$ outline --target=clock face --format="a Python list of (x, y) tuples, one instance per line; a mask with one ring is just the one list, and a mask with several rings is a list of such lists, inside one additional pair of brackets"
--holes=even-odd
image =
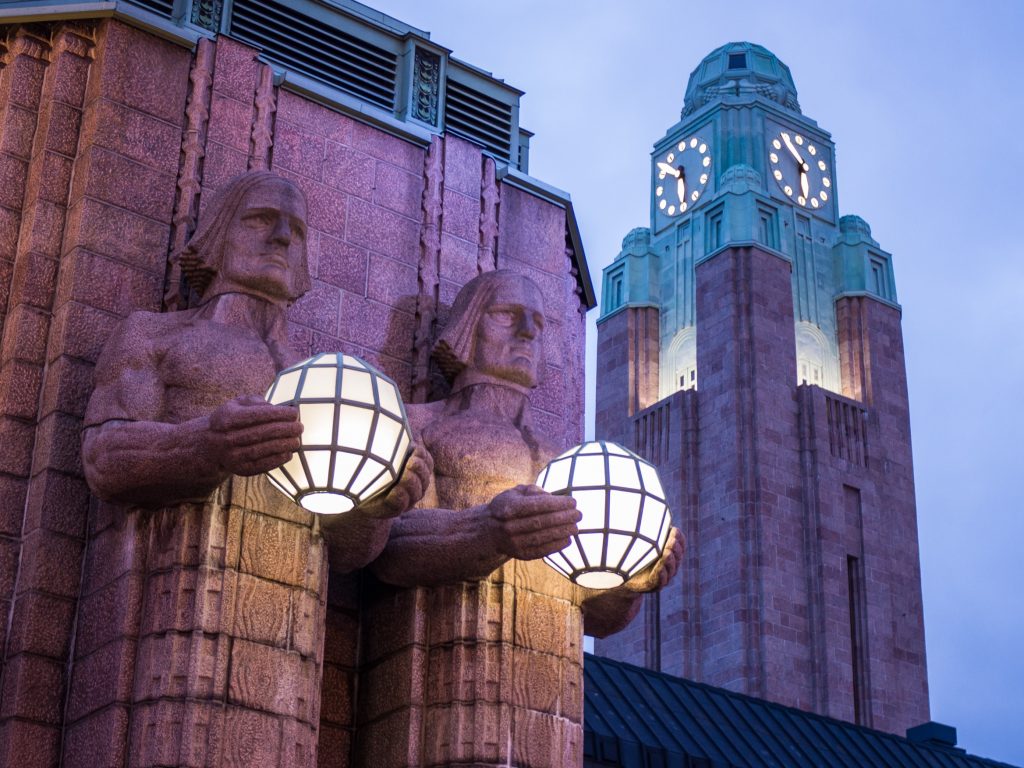
[(708, 183), (711, 173), (711, 158), (710, 147), (706, 141), (698, 136), (692, 136), (680, 141), (656, 157), (654, 169), (654, 198), (657, 209), (663, 214), (669, 216), (676, 216), (684, 213), (698, 202)]
[(797, 133), (783, 130), (771, 142), (768, 149), (770, 171), (784, 194), (799, 205), (816, 210), (825, 208), (832, 196), (832, 185), (827, 150), (819, 149), (805, 137)]

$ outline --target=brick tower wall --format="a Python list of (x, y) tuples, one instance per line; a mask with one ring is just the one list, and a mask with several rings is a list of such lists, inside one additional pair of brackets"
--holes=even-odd
[(653, 404), (658, 399), (659, 311), (656, 307), (627, 307), (598, 322), (597, 353), (600, 367), (596, 382), (596, 424), (599, 437), (627, 445), (633, 441), (632, 419), (635, 414)]
[(687, 555), (677, 579), (658, 596), (649, 596), (636, 620), (613, 640), (597, 642), (598, 653), (896, 733), (928, 720), (928, 699), (905, 370), (898, 308), (869, 297), (845, 297), (836, 303), (845, 396), (795, 382), (788, 264), (757, 249), (729, 249), (698, 268), (700, 391), (675, 393), (634, 416), (626, 444), (658, 465), (677, 522), (687, 537)]
[[(430, 390), (429, 346), (458, 288), (481, 270), (502, 266), (530, 274), (547, 299), (547, 378), (534, 399), (536, 423), (567, 447), (581, 440), (583, 419), (583, 317), (561, 208), (496, 179), (494, 163), (470, 143), (450, 136), (414, 144), (274, 86), (272, 74), (254, 50), (226, 38), (200, 41), (194, 51), (114, 20), (0, 27), (0, 610), (0, 764), (25, 766), (122, 764), (129, 753), (140, 766), (208, 760), (213, 764), (317, 765), (317, 740), (321, 765), (347, 766), (354, 723), (359, 598), (357, 577), (330, 575), (313, 517), (276, 500), (252, 498), (246, 509), (229, 505), (161, 524), (97, 502), (84, 484), (80, 455), (81, 424), (99, 351), (119, 320), (135, 309), (159, 311), (178, 280), (167, 258), (184, 244), (212, 193), (238, 173), (267, 166), (301, 186), (309, 202), (308, 246), (314, 289), (290, 309), (291, 338), (300, 352), (341, 351), (362, 356), (396, 380), (407, 400), (423, 400)], [(267, 687), (264, 674), (284, 683)]]

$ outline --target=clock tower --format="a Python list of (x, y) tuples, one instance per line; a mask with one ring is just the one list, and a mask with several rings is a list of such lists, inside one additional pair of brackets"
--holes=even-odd
[(626, 235), (619, 256), (606, 269), (598, 330), (597, 437), (618, 441), (659, 465), (677, 524), (688, 537), (687, 559), (671, 588), (648, 598), (642, 615), (612, 641), (596, 643), (598, 653), (899, 734), (928, 719), (927, 679), (905, 368), (891, 257), (871, 236), (870, 227), (858, 216), (840, 216), (834, 146), (830, 134), (801, 112), (789, 68), (763, 46), (733, 42), (710, 53), (691, 74), (680, 119), (654, 146), (651, 158), (650, 222)]

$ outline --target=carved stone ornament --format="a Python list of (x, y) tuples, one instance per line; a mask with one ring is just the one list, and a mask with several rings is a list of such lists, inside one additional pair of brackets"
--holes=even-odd
[(204, 28), (213, 32), (219, 32), (220, 28), (224, 2), (223, 0), (193, 0), (191, 22), (196, 25)]
[(438, 124), (438, 115), (441, 61), (441, 56), (431, 51), (418, 47), (415, 50), (412, 105), (413, 117), (434, 126)]

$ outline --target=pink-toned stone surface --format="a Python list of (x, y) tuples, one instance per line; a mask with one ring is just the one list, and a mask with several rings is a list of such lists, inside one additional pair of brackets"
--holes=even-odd
[[(793, 382), (790, 267), (779, 259), (753, 250), (731, 249), (697, 268), (699, 391), (678, 392), (627, 419), (622, 416), (646, 366), (636, 363), (632, 309), (607, 317), (600, 325), (597, 435), (621, 439), (659, 466), (676, 522), (687, 536), (689, 551), (676, 583), (647, 601), (638, 618), (611, 642), (597, 641), (599, 653), (897, 733), (928, 718), (926, 669), (905, 373), (898, 310), (867, 297), (840, 299), (837, 308), (844, 397)], [(851, 583), (860, 579), (861, 598), (850, 601)]]
[[(359, 599), (356, 577), (331, 575), (329, 587), (309, 575), (327, 571), (308, 532), (305, 561), (291, 548), (265, 550), (267, 542), (310, 527), (296, 512), (263, 505), (259, 523), (233, 504), (194, 510), (168, 553), (168, 521), (126, 520), (118, 507), (90, 497), (83, 480), (78, 437), (93, 367), (119, 319), (136, 310), (158, 311), (165, 293), (169, 251), (225, 182), (266, 155), (272, 169), (296, 182), (310, 199), (309, 249), (314, 288), (290, 313), (289, 337), (301, 352), (337, 350), (359, 354), (396, 379), (405, 395), (412, 395), (417, 305), (424, 305), (425, 149), (284, 91), (267, 93), (256, 51), (224, 37), (213, 44), (207, 111), (186, 101), (206, 75), (193, 70), (197, 54), (114, 20), (84, 26), (0, 30), (8, 43), (0, 80), (0, 305), (0, 534), (3, 661), (0, 718), (0, 763), (33, 766), (102, 764), (347, 765), (355, 733)], [(502, 203), (488, 202), (480, 149), (456, 138), (438, 139), (449, 184), (439, 188), (439, 267), (443, 275), (432, 312), (443, 318), (459, 287), (476, 274), (488, 227), (498, 227), (490, 245), (497, 264), (532, 274), (551, 297), (547, 359), (554, 372), (539, 402), (536, 419), (566, 446), (582, 437), (582, 317), (565, 249), (564, 211), (503, 183), (491, 183)], [(225, 631), (280, 654), (282, 668), (306, 696), (304, 705), (261, 698), (259, 680), (227, 674), (223, 644), (190, 634), (220, 616), (220, 603), (255, 606), (250, 616), (225, 618)], [(223, 703), (186, 705), (168, 675), (180, 669), (187, 686), (223, 686)], [(238, 577), (214, 583), (204, 558), (235, 565)], [(272, 137), (258, 136), (271, 97), (275, 108)], [(196, 207), (179, 203), (195, 183)], [(182, 164), (182, 150), (189, 147), (200, 163)], [(500, 221), (488, 225), (487, 210), (498, 210)], [(252, 670), (267, 669), (257, 652)]]

